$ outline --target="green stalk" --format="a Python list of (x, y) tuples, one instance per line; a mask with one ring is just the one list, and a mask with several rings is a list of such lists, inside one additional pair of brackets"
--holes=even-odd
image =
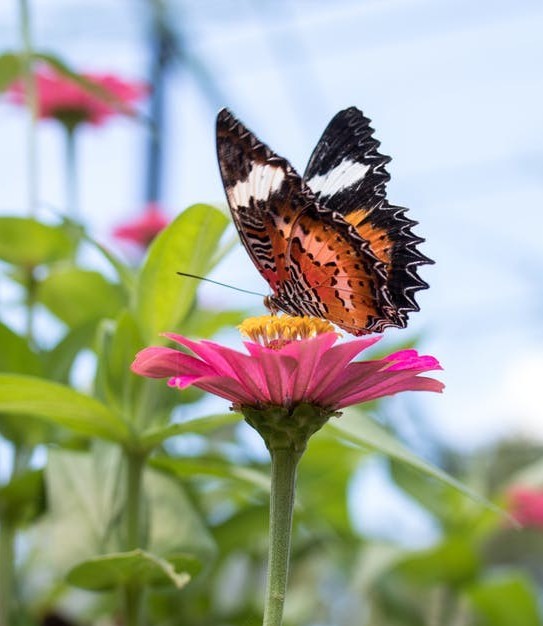
[(267, 581), (265, 601), (263, 626), (282, 626), (283, 612), (288, 576), (292, 523), (295, 494), (296, 471), (302, 452), (291, 448), (270, 449), (272, 468), (270, 506), (269, 550)]
[(32, 349), (34, 346), (34, 308), (36, 297), (36, 292), (37, 282), (34, 273), (34, 268), (28, 267), (26, 270), (26, 325), (25, 334), (28, 344)]
[(429, 597), (427, 621), (428, 626), (442, 626), (446, 623), (445, 618), (447, 598), (447, 590), (443, 585), (439, 585), (431, 590)]
[(76, 141), (77, 125), (69, 126), (65, 125), (66, 147), (66, 167), (65, 171), (66, 181), (66, 206), (69, 214), (74, 218), (79, 218), (78, 186), (77, 171), (77, 160)]
[[(15, 550), (16, 526), (12, 520), (11, 521), (5, 513), (0, 520), (0, 626), (11, 626), (10, 617), (13, 617), (14, 603), (14, 597), (16, 596), (15, 561)], [(32, 449), (25, 446), (14, 445), (14, 456), (12, 464), (10, 480), (14, 478), (26, 470), (32, 454)]]
[(334, 413), (323, 407), (306, 403), (301, 403), (292, 407), (279, 405), (262, 408), (251, 406), (240, 407), (246, 422), (258, 432), (263, 439), (271, 457), (271, 486), (268, 572), (265, 601), (263, 626), (281, 626), (288, 576), (297, 465), (305, 450), (310, 437), (322, 427)]
[(30, 112), (27, 134), (28, 182), (28, 210), (30, 216), (34, 216), (37, 208), (38, 178), (37, 139), (37, 114), (38, 108), (36, 79), (34, 71), (30, 13), (28, 0), (19, 0), (19, 10), (21, 34), (23, 49), (23, 78), (25, 89), (25, 97), (27, 106)]
[[(142, 546), (142, 498), (143, 492), (142, 485), (145, 456), (127, 450), (126, 454), (127, 470), (127, 492), (126, 509), (125, 550), (130, 551)], [(139, 585), (129, 584), (124, 588), (125, 620), (126, 626), (143, 626), (143, 591)]]
[(15, 533), (14, 528), (8, 520), (2, 519), (0, 522), (0, 626), (10, 626), (12, 622), (10, 618), (12, 617), (14, 586), (14, 547)]

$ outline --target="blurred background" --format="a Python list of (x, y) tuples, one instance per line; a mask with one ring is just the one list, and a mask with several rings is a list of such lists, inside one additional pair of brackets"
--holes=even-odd
[[(422, 312), (412, 315), (408, 332), (388, 334), (393, 342), (408, 334), (423, 336), (422, 346), (443, 361), (446, 398), (425, 398), (427, 428), (454, 446), (471, 447), (513, 430), (543, 438), (543, 408), (537, 382), (543, 373), (542, 296), (543, 181), (541, 177), (543, 24), (543, 8), (537, 0), (430, 1), (422, 0), (339, 1), (281, 0), (118, 1), (51, 0), (33, 3), (34, 45), (58, 55), (81, 71), (105, 71), (148, 81), (160, 66), (160, 100), (150, 105), (146, 115), (159, 115), (162, 156), (154, 182), (149, 182), (150, 134), (145, 124), (117, 117), (101, 128), (84, 127), (80, 144), (81, 217), (104, 242), (114, 226), (142, 208), (148, 199), (158, 200), (172, 216), (195, 201), (225, 202), (214, 147), (214, 117), (221, 106), (228, 106), (260, 137), (301, 171), (327, 122), (340, 109), (355, 104), (371, 118), (383, 152), (392, 156), (389, 200), (411, 208), (411, 216), (420, 222), (417, 232), (427, 240), (423, 251), (437, 262), (421, 272), (432, 288), (418, 296)], [(3, 102), (0, 120), (0, 169), (3, 179), (0, 211), (8, 213), (25, 212), (25, 170), (24, 113)], [(55, 123), (44, 123), (39, 132), (39, 199), (44, 207), (62, 207), (63, 179), (58, 164), (63, 148), (62, 130)], [(212, 277), (265, 292), (266, 287), (242, 250), (236, 250)], [(12, 3), (1, 3), (0, 38), (7, 49), (19, 47), (17, 13)], [(219, 305), (225, 297), (258, 309), (259, 300), (204, 284), (202, 294)]]
[[(325, 126), (336, 111), (355, 104), (371, 119), (383, 153), (391, 155), (389, 201), (411, 208), (410, 216), (421, 223), (415, 231), (427, 240), (421, 249), (437, 263), (420, 271), (432, 287), (417, 296), (422, 312), (411, 315), (408, 331), (386, 331), (389, 347), (415, 338), (421, 351), (437, 356), (444, 368), (445, 395), (387, 403), (384, 416), (413, 448), (436, 461), (442, 448), (461, 456), (514, 436), (533, 443), (543, 442), (543, 404), (540, 391), (543, 374), (543, 173), (543, 82), (543, 5), (538, 0), (441, 0), (338, 0), (131, 0), (35, 0), (31, 11), (34, 46), (60, 57), (76, 70), (109, 72), (155, 85), (139, 119), (116, 117), (100, 128), (87, 126), (80, 131), (80, 217), (97, 239), (111, 247), (114, 226), (142, 213), (149, 202), (158, 202), (171, 217), (195, 202), (226, 203), (215, 156), (214, 121), (218, 110), (226, 105), (267, 144), (301, 171)], [(357, 505), (364, 528), (386, 537), (397, 533), (396, 519), (405, 522), (406, 542), (421, 546), (431, 541), (433, 527), (388, 481), (378, 460), (356, 476), (360, 486), (371, 486), (369, 500)], [(27, 175), (26, 119), (23, 110), (0, 101), (0, 213), (26, 214)], [(38, 134), (40, 216), (64, 211), (63, 138), (59, 124), (43, 122)], [(216, 280), (266, 293), (266, 286), (239, 245), (210, 276)], [(261, 299), (202, 283), (201, 300), (209, 307), (243, 307), (262, 312)], [(5, 50), (20, 49), (18, 15), (13, 2), (0, 3), (0, 40)]]
[[(124, 258), (131, 271), (143, 262), (144, 252), (113, 237), (116, 227), (144, 216), (154, 203), (172, 219), (193, 203), (211, 203), (227, 211), (215, 153), (215, 115), (225, 105), (274, 150), (301, 171), (326, 125), (338, 110), (354, 105), (370, 117), (383, 153), (391, 156), (388, 200), (410, 209), (424, 252), (437, 263), (420, 271), (431, 288), (418, 294), (421, 311), (412, 315), (406, 331), (387, 330), (382, 345), (386, 352), (408, 343), (441, 360), (446, 393), (395, 397), (367, 410), (411, 449), (501, 506), (508, 507), (528, 530), (513, 532), (510, 520), (380, 454), (341, 443), (326, 430), (312, 441), (300, 475), (288, 624), (343, 626), (375, 626), (540, 626), (543, 602), (543, 399), (543, 243), (543, 4), (537, 0), (337, 0), (32, 0), (29, 4), (32, 47), (63, 61), (73, 72), (100, 72), (153, 85), (136, 118), (114, 114), (102, 125), (83, 124), (77, 131), (79, 221), (108, 249)], [(165, 626), (250, 626), (259, 623), (267, 528), (266, 454), (248, 426), (227, 433), (181, 436), (160, 449), (152, 462), (170, 455), (178, 472), (175, 485), (191, 497), (164, 522), (173, 538), (194, 541), (190, 531), (179, 532), (177, 521), (193, 508), (216, 560), (186, 593), (151, 596), (149, 614)], [(100, 509), (104, 490), (100, 472), (82, 465), (93, 452), (112, 484), (118, 478), (101, 459), (104, 442), (72, 441), (47, 435), (30, 445), (25, 470), (47, 467), (44, 482), (51, 500), (46, 505), (27, 489), (32, 512), (18, 520), (25, 533), (10, 538), (20, 580), (19, 605), (28, 604), (34, 621), (22, 619), (16, 626), (88, 624), (120, 624), (112, 598), (75, 591), (63, 582), (67, 563), (50, 565), (70, 551), (69, 533), (78, 549), (85, 544), (83, 528), (89, 521), (86, 497)], [(30, 176), (28, 111), (0, 97), (0, 216), (28, 214)], [(64, 129), (58, 121), (41, 120), (37, 126), (38, 218), (52, 224), (67, 212)], [(13, 345), (25, 335), (20, 268), (1, 257), (0, 328)], [(40, 302), (35, 322), (41, 356), (51, 356), (73, 329), (62, 315), (67, 303)], [(268, 288), (239, 244), (209, 276), (231, 285), (266, 293)], [(238, 314), (240, 309), (263, 314), (262, 299), (203, 282), (198, 289), (200, 309)], [(9, 421), (0, 441), (0, 522), (8, 518), (10, 497), (18, 504), (17, 467), (17, 438), (10, 442)], [(65, 370), (62, 382), (90, 392), (97, 359), (108, 360), (94, 347), (94, 333), (77, 346), (75, 368)], [(21, 50), (20, 2), (0, 2), (1, 54)], [(227, 403), (196, 396), (179, 401), (166, 387), (160, 390), (175, 419), (227, 409)], [(103, 255), (83, 246), (74, 255), (80, 265), (112, 273)], [(111, 330), (119, 302), (91, 327)], [(237, 333), (222, 330), (221, 340), (239, 346)], [(38, 281), (55, 275), (55, 265), (37, 270)], [(66, 526), (54, 519), (62, 506), (68, 512)], [(52, 518), (56, 543), (43, 534)], [(80, 485), (65, 484), (84, 467)], [(106, 286), (119, 293), (119, 274)], [(45, 544), (55, 546), (53, 558), (43, 555)], [(27, 421), (18, 419), (24, 446)], [(113, 514), (121, 500), (112, 490)], [(32, 488), (41, 494), (41, 475)], [(63, 611), (75, 621), (59, 621)], [(181, 502), (164, 495), (161, 503)]]

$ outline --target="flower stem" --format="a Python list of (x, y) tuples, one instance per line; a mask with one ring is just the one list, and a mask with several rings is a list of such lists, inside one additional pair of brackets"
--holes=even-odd
[(270, 449), (272, 472), (270, 506), (269, 551), (267, 582), (263, 626), (281, 626), (287, 584), (289, 563), (293, 512), (295, 496), (296, 469), (302, 452), (289, 448)]
[(76, 140), (77, 126), (72, 127), (66, 126), (66, 133), (65, 131), (66, 140), (65, 144), (66, 148), (66, 161), (65, 165), (66, 187), (66, 205), (68, 213), (74, 218), (79, 217), (78, 187), (77, 170), (77, 161)]
[(15, 531), (10, 521), (4, 518), (0, 522), (0, 626), (10, 626), (11, 622), (13, 602), (14, 584), (14, 551)]
[(26, 314), (26, 322), (25, 335), (29, 346), (33, 348), (35, 343), (34, 334), (34, 308), (36, 297), (37, 282), (34, 273), (34, 268), (28, 267), (26, 270), (26, 298), (25, 302), (26, 306), (25, 310)]
[[(145, 459), (142, 455), (128, 451), (126, 455), (127, 469), (127, 487), (125, 541), (125, 549), (129, 551), (141, 547), (142, 535), (142, 484)], [(143, 615), (143, 596), (142, 589), (137, 585), (129, 583), (124, 590), (125, 618), (126, 626), (141, 626)]]
[[(15, 553), (16, 527), (15, 522), (9, 518), (8, 512), (4, 511), (0, 519), (0, 626), (10, 626), (13, 615), (16, 592), (15, 565)], [(32, 454), (32, 449), (25, 446), (14, 445), (13, 457), (10, 480), (18, 476), (26, 470)]]
[(33, 53), (29, 4), (28, 0), (19, 0), (19, 10), (21, 34), (23, 53), (23, 78), (25, 89), (25, 97), (27, 106), (30, 111), (27, 135), (28, 167), (28, 209), (30, 217), (35, 214), (37, 207), (38, 165), (37, 154), (37, 93), (36, 80), (34, 72)]

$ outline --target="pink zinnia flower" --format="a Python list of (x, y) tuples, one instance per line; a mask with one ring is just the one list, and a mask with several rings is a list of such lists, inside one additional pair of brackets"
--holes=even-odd
[(543, 490), (524, 487), (515, 487), (508, 492), (508, 508), (510, 513), (518, 522), (522, 526), (528, 528), (536, 528), (543, 529)]
[(442, 391), (443, 383), (420, 374), (441, 368), (437, 360), (430, 356), (421, 356), (414, 350), (402, 350), (380, 359), (352, 362), (356, 356), (379, 340), (380, 336), (360, 338), (337, 345), (338, 335), (328, 321), (313, 318), (282, 315), (247, 319), (240, 327), (242, 333), (252, 341), (245, 341), (246, 353), (231, 349), (211, 341), (193, 341), (180, 335), (167, 333), (167, 337), (193, 353), (191, 354), (167, 347), (149, 347), (138, 353), (132, 367), (134, 373), (154, 378), (169, 378), (169, 385), (181, 389), (193, 385), (230, 401), (264, 440), (271, 458), (270, 527), (268, 572), (263, 623), (269, 626), (281, 626), (286, 589), (297, 465), (311, 436), (342, 408), (409, 390)]
[(191, 351), (193, 355), (169, 347), (149, 347), (138, 353), (132, 367), (134, 373), (154, 378), (169, 378), (169, 385), (181, 389), (192, 385), (231, 401), (235, 408), (280, 406), (290, 408), (302, 403), (320, 407), (331, 414), (344, 407), (410, 390), (419, 390), (441, 392), (444, 384), (420, 374), (441, 368), (437, 360), (430, 356), (421, 356), (414, 350), (401, 350), (381, 359), (352, 362), (354, 357), (377, 342), (381, 336), (357, 339), (336, 345), (338, 335), (326, 321), (300, 318), (266, 316), (248, 320), (242, 326), (242, 332), (253, 340), (244, 342), (248, 353), (243, 353), (210, 341), (193, 341), (180, 335), (167, 332), (165, 336)]
[(118, 226), (113, 231), (113, 236), (119, 239), (131, 242), (143, 247), (147, 247), (160, 231), (166, 227), (170, 221), (168, 217), (156, 203), (150, 203), (146, 208), (143, 215)]
[[(148, 92), (148, 88), (144, 83), (127, 81), (111, 74), (93, 73), (83, 73), (82, 76), (111, 96), (111, 102), (86, 90), (74, 81), (48, 67), (44, 66), (36, 71), (36, 80), (38, 115), (40, 119), (55, 119), (72, 128), (81, 123), (88, 123), (94, 125), (101, 125), (110, 117), (119, 114), (126, 114), (130, 115), (135, 113), (134, 104), (142, 99)], [(12, 101), (18, 104), (26, 104), (24, 86), (21, 81), (15, 81), (8, 90), (8, 95)]]

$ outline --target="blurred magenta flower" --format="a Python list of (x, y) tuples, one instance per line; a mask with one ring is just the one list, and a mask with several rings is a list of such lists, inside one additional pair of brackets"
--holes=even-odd
[[(42, 119), (55, 119), (72, 129), (81, 123), (88, 123), (94, 125), (101, 125), (110, 117), (120, 114), (131, 115), (135, 113), (134, 104), (143, 99), (149, 91), (147, 85), (141, 82), (126, 81), (112, 74), (92, 73), (82, 73), (81, 76), (99, 88), (103, 93), (111, 95), (111, 102), (98, 95), (94, 95), (70, 78), (60, 74), (48, 66), (43, 66), (36, 71), (36, 80), (38, 117)], [(26, 105), (24, 83), (18, 80), (12, 84), (8, 90), (8, 97), (16, 104)]]
[(157, 203), (149, 203), (142, 215), (116, 227), (113, 231), (113, 236), (119, 239), (131, 242), (145, 248), (149, 245), (156, 235), (164, 229), (170, 221), (170, 218), (165, 214)]
[(543, 529), (543, 490), (517, 486), (513, 488), (509, 491), (507, 496), (508, 504), (508, 509), (510, 513), (522, 527)]
[(192, 341), (180, 335), (167, 332), (165, 336), (191, 351), (195, 356), (167, 347), (149, 347), (139, 352), (132, 366), (134, 373), (154, 378), (169, 378), (169, 385), (181, 389), (192, 385), (231, 401), (235, 407), (255, 407), (280, 406), (289, 408), (301, 403), (309, 404), (334, 412), (345, 407), (410, 390), (442, 392), (443, 384), (435, 379), (421, 376), (424, 372), (441, 369), (437, 360), (430, 356), (419, 356), (415, 350), (403, 350), (376, 360), (352, 362), (353, 358), (379, 340), (380, 336), (358, 339), (335, 345), (339, 336), (328, 322), (307, 318), (265, 316), (246, 320), (240, 330), (253, 341), (244, 342), (248, 355), (210, 341)]

